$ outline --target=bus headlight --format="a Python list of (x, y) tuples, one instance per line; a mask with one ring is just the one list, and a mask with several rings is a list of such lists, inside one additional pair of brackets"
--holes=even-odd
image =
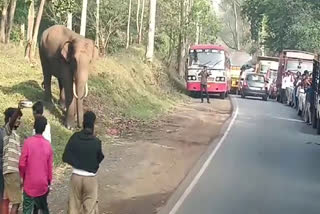
[(194, 76), (188, 76), (188, 80), (196, 80), (196, 77)]
[(225, 81), (225, 77), (216, 77), (216, 81), (219, 82), (224, 82)]

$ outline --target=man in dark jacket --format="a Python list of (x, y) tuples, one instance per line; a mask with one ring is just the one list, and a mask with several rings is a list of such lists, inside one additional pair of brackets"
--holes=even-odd
[(104, 158), (102, 151), (101, 141), (96, 137), (94, 135), (94, 126), (96, 118), (95, 114), (89, 111), (84, 114), (83, 126), (83, 130), (74, 134), (69, 140), (66, 146), (63, 156), (63, 162), (70, 164), (73, 168), (73, 171), (71, 179), (71, 187), (69, 197), (69, 203), (68, 214), (94, 214), (98, 213), (98, 183), (96, 174), (99, 168), (99, 165)]

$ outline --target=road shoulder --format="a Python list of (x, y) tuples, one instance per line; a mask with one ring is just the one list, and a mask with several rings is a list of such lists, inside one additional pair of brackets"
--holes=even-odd
[[(127, 214), (156, 213), (165, 205), (170, 196), (174, 197), (177, 188), (184, 180), (194, 173), (195, 169), (206, 155), (217, 143), (215, 139), (221, 138), (226, 122), (230, 117), (232, 110), (232, 105), (229, 99), (224, 100), (214, 99), (212, 104), (201, 104), (198, 100), (194, 100), (190, 103), (179, 106), (175, 111), (155, 122), (150, 124), (139, 131), (124, 138), (114, 140), (112, 144), (107, 146), (105, 149), (106, 160), (102, 163), (99, 174), (99, 204), (101, 213), (116, 214)], [(68, 190), (68, 179), (56, 184), (56, 191), (51, 194), (50, 201), (51, 209), (53, 213), (65, 213)]]

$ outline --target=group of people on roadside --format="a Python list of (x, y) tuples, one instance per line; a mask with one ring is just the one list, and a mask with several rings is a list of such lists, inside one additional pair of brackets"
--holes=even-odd
[(284, 75), (282, 79), (282, 83), (280, 95), (280, 101), (284, 104), (288, 105), (298, 110), (298, 115), (303, 116), (306, 123), (310, 125), (312, 123), (311, 112), (311, 107), (314, 101), (312, 97), (314, 92), (312, 86), (312, 75), (306, 70), (302, 75), (300, 71), (295, 73), (290, 71), (284, 73)]
[[(0, 214), (18, 214), (19, 207), (22, 205), (23, 214), (49, 214), (49, 211), (47, 199), (53, 179), (53, 165), (54, 153), (51, 144), (51, 129), (47, 119), (43, 116), (44, 108), (42, 102), (37, 102), (32, 107), (34, 118), (33, 132), (32, 136), (22, 141), (18, 132), (21, 122), (23, 106), (19, 105), (18, 108), (9, 108), (4, 111), (4, 125), (0, 130)], [(94, 214), (98, 213), (98, 183), (96, 174), (100, 164), (104, 157), (102, 150), (101, 141), (94, 134), (96, 115), (90, 111), (84, 114), (83, 129), (79, 132), (74, 133), (67, 143), (63, 156), (63, 161), (73, 167), (70, 186), (68, 209), (68, 214)]]

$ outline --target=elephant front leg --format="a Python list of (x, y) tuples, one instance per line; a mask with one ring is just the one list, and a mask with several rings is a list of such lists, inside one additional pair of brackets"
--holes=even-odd
[(66, 77), (63, 81), (63, 85), (65, 97), (66, 111), (65, 120), (64, 125), (69, 129), (75, 127), (75, 122), (76, 104), (76, 100), (73, 95), (73, 79), (71, 74), (68, 74), (64, 76)]
[(61, 79), (58, 79), (59, 86), (60, 92), (60, 96), (59, 103), (60, 107), (64, 110), (66, 110), (66, 101), (65, 94), (65, 90), (63, 86), (63, 83)]
[(51, 103), (52, 103), (52, 99), (51, 84), (52, 75), (48, 74), (45, 74), (44, 77), (44, 83), (43, 81), (45, 92), (45, 101)]
[(66, 115), (65, 120), (65, 124), (66, 128), (71, 129), (75, 127), (75, 122), (76, 106), (76, 100), (77, 99), (73, 98), (69, 106), (70, 107), (67, 107)]

